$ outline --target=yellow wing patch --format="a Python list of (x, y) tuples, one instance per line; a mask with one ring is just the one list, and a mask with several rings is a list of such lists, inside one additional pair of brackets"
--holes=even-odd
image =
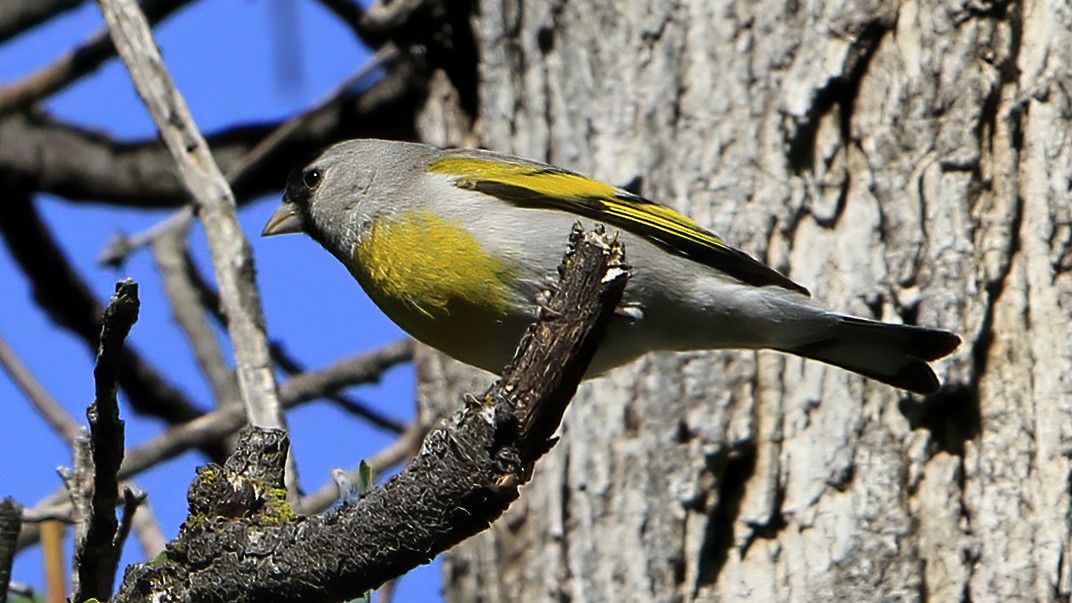
[(471, 188), (480, 181), (496, 181), (530, 190), (537, 194), (567, 199), (571, 198), (610, 197), (620, 192), (616, 187), (570, 172), (548, 166), (544, 167), (522, 164), (462, 157), (445, 157), (434, 162), (428, 170), (432, 172), (458, 176), (457, 185), (464, 188)]
[(806, 289), (744, 253), (730, 246), (689, 218), (669, 208), (619, 188), (550, 166), (460, 155), (442, 157), (429, 166), (429, 171), (455, 177), (455, 186), (481, 192), (517, 205), (565, 211), (607, 223), (645, 238), (669, 251), (717, 269), (743, 282), (757, 286), (774, 285), (809, 295)]
[(599, 199), (614, 216), (682, 235), (693, 240), (715, 246), (727, 247), (725, 243), (717, 236), (703, 229), (698, 223), (666, 206), (660, 205), (611, 185), (571, 172), (552, 167), (493, 161), (464, 157), (447, 157), (434, 162), (428, 171), (458, 176), (456, 185), (462, 188), (477, 188), (481, 181), (492, 181), (530, 191), (536, 195), (576, 202)]

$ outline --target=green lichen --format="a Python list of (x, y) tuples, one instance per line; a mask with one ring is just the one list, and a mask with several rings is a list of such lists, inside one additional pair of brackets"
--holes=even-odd
[(287, 492), (285, 488), (267, 488), (262, 495), (262, 500), (266, 503), (261, 510), (260, 517), (263, 525), (270, 526), (276, 526), (295, 521), (299, 515), (287, 501)]

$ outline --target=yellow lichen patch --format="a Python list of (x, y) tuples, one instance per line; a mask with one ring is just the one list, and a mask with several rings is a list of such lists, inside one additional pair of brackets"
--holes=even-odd
[(286, 502), (287, 492), (285, 488), (270, 488), (263, 493), (262, 498), (266, 503), (261, 512), (260, 518), (262, 525), (272, 526), (276, 526), (295, 521), (298, 517), (297, 513), (290, 504)]

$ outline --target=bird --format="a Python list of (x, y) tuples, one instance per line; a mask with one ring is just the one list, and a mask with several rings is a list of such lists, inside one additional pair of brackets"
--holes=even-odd
[(419, 143), (356, 138), (333, 145), (287, 178), (282, 203), (263, 227), (262, 236), (304, 232), (341, 262), (374, 302), (395, 323), (414, 338), (464, 363), (498, 374), (510, 362), (525, 328), (536, 318), (542, 295), (553, 288), (569, 234), (575, 225), (602, 226), (619, 234), (631, 271), (621, 304), (585, 376), (599, 375), (651, 351), (686, 351), (724, 349), (770, 349), (826, 363), (920, 395), (938, 392), (940, 383), (929, 363), (953, 353), (961, 342), (955, 333), (935, 328), (882, 322), (830, 311), (813, 299), (807, 289), (728, 243), (685, 215), (633, 192), (545, 163), (479, 149), (443, 149)]

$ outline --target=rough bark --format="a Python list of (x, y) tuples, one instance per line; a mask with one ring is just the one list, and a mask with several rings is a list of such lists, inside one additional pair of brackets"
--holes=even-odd
[(466, 396), (464, 407), (430, 431), (411, 463), (399, 474), (352, 502), (348, 488), (340, 487), (343, 505), (321, 514), (303, 518), (281, 500), (289, 441), (284, 431), (249, 426), (241, 432), (234, 453), (223, 466), (203, 466), (188, 495), (190, 513), (177, 538), (166, 546), (163, 559), (131, 567), (114, 601), (347, 601), (430, 560), (452, 545), (487, 528), (518, 496), (518, 490), (531, 477), (534, 465), (555, 444), (551, 438), (572, 398), (620, 301), (629, 275), (622, 248), (608, 232), (575, 230), (560, 272), (560, 279), (539, 320), (528, 329), (508, 372), (483, 394)]
[[(501, 522), (453, 550), (445, 562), (448, 597), (454, 601), (755, 600), (970, 600), (974, 601), (1067, 600), (1072, 592), (1069, 557), (1072, 324), (1072, 233), (1069, 192), (1072, 175), (1072, 13), (1065, 2), (890, 3), (868, 0), (816, 3), (720, 1), (550, 2), (487, 0), (479, 5), (480, 97), (479, 131), (483, 146), (545, 160), (619, 184), (643, 176), (642, 193), (682, 210), (812, 290), (828, 306), (854, 314), (949, 328), (966, 338), (957, 355), (937, 365), (946, 388), (925, 400), (817, 363), (764, 351), (651, 356), (582, 387), (562, 428), (562, 440)], [(422, 354), (422, 401), (443, 400), (473, 377), (434, 355)]]

